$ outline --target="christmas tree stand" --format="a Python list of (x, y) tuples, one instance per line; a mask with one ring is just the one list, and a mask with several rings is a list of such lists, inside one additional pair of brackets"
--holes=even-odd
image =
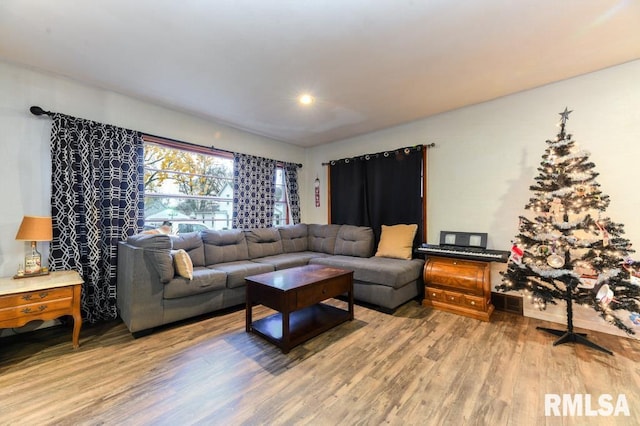
[(555, 346), (572, 342), (579, 343), (606, 353), (613, 356), (613, 352), (588, 340), (585, 333), (577, 333), (573, 331), (573, 314), (572, 303), (573, 305), (572, 289), (568, 287), (566, 291), (567, 317), (567, 330), (565, 331), (541, 327), (536, 327), (537, 329), (561, 337), (552, 344)]

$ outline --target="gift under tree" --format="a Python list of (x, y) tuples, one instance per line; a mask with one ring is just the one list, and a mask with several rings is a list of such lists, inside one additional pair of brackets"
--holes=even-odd
[(584, 335), (573, 331), (573, 304), (587, 306), (598, 312), (603, 319), (630, 334), (635, 334), (633, 328), (639, 323), (640, 299), (640, 280), (636, 275), (638, 265), (630, 257), (631, 245), (628, 239), (622, 237), (624, 225), (614, 222), (604, 214), (610, 202), (609, 197), (603, 194), (596, 179), (595, 165), (589, 161), (589, 153), (579, 148), (565, 128), (570, 112), (566, 107), (559, 123), (560, 130), (555, 140), (546, 140), (547, 146), (534, 183), (530, 188), (533, 194), (525, 208), (529, 211), (529, 215), (520, 217), (519, 232), (513, 244), (508, 265), (498, 291), (521, 290), (540, 309), (564, 299), (567, 309), (567, 330), (540, 329), (561, 337), (553, 345), (570, 342), (581, 343), (610, 354), (610, 351), (589, 341)]

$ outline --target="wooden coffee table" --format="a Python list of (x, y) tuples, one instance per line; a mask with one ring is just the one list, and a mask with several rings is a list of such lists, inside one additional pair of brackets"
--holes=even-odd
[[(246, 277), (246, 331), (256, 333), (280, 348), (283, 353), (288, 353), (291, 348), (341, 323), (354, 318), (353, 290), (353, 271), (344, 270), (320, 265), (307, 265)], [(261, 304), (279, 312), (252, 322), (252, 307), (256, 304)], [(320, 302), (346, 293), (348, 297), (348, 311)]]

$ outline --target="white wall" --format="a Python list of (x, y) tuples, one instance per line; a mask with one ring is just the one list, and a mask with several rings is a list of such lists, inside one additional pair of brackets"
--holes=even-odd
[[(51, 120), (45, 116), (37, 117), (28, 112), (31, 105), (38, 105), (44, 109), (198, 144), (291, 162), (304, 163), (304, 149), (299, 147), (240, 131), (187, 114), (128, 97), (109, 91), (83, 85), (69, 79), (39, 72), (4, 62), (0, 62), (0, 165), (0, 244), (0, 276), (10, 276), (16, 273), (18, 263), (22, 262), (28, 243), (15, 241), (15, 235), (23, 215), (50, 215), (50, 162), (49, 139)], [(40, 244), (44, 260), (48, 255), (48, 244)]]
[[(626, 236), (640, 250), (640, 195), (635, 186), (640, 180), (640, 169), (637, 165), (640, 152), (640, 60), (476, 105), (441, 114), (408, 124), (313, 148), (307, 151), (306, 169), (309, 176), (306, 193), (312, 194), (312, 180), (317, 173), (322, 182), (322, 207), (314, 208), (312, 195), (304, 200), (305, 222), (327, 222), (326, 171), (321, 162), (401, 147), (436, 142), (436, 147), (428, 150), (428, 242), (437, 244), (440, 230), (487, 232), (489, 248), (508, 250), (518, 228), (518, 216), (525, 212), (524, 207), (531, 195), (528, 188), (532, 184), (546, 146), (545, 141), (554, 138), (558, 131), (559, 113), (567, 106), (572, 111), (566, 126), (579, 146), (591, 152), (590, 158), (596, 166), (603, 192), (612, 198), (607, 213), (614, 221), (625, 224)], [(565, 307), (549, 308), (544, 312), (533, 312), (525, 301), (528, 315), (565, 323)], [(499, 272), (505, 265), (493, 263), (492, 280), (494, 286), (500, 282)], [(577, 326), (590, 326), (591, 316), (581, 314)], [(616, 327), (605, 324), (601, 331), (616, 333)], [(640, 260), (640, 251), (635, 258)]]
[(636, 218), (640, 208), (640, 193), (634, 190), (634, 184), (640, 180), (640, 169), (636, 165), (640, 143), (640, 60), (623, 65), (420, 120), (404, 125), (309, 149), (305, 166), (309, 176), (306, 193), (312, 194), (312, 180), (318, 174), (322, 183), (322, 207), (315, 209), (311, 195), (303, 202), (306, 222), (327, 222), (326, 169), (320, 164), (331, 160), (395, 148), (435, 142), (437, 147), (428, 150), (428, 241), (436, 244), (441, 230), (489, 232), (489, 248), (507, 249), (517, 230), (518, 218), (531, 194), (528, 189), (536, 175), (547, 140), (556, 137), (559, 114), (567, 106), (574, 111), (569, 117), (567, 128), (579, 146), (591, 152), (591, 158), (600, 174), (597, 180), (612, 201), (607, 213), (616, 221), (626, 224), (626, 235), (640, 247), (640, 221)]

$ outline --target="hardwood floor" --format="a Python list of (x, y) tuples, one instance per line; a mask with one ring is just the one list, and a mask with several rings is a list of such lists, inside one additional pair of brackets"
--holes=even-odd
[[(70, 328), (58, 327), (0, 339), (0, 424), (52, 424), (163, 425), (208, 424), (421, 425), (507, 425), (640, 424), (640, 341), (590, 331), (589, 339), (615, 352), (614, 357), (575, 343), (552, 347), (553, 337), (534, 329), (538, 325), (555, 327), (559, 325), (496, 311), (489, 323), (422, 307), (412, 300), (391, 316), (356, 305), (355, 320), (341, 325), (284, 354), (258, 336), (244, 332), (244, 310), (239, 310), (170, 326), (135, 341), (121, 322), (83, 327), (78, 350), (72, 350)], [(625, 395), (631, 417), (545, 417), (545, 394), (590, 394), (596, 411), (600, 394), (611, 394), (614, 406), (619, 394)], [(256, 306), (253, 318), (258, 318), (272, 311)]]

